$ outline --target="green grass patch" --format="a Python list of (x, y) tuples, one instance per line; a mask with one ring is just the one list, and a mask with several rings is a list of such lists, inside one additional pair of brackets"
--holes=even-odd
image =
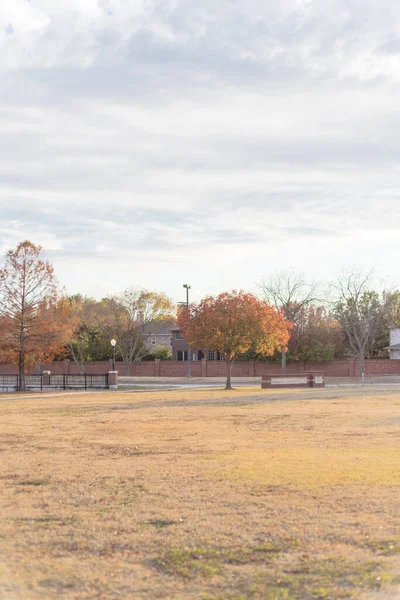
[(24, 518), (18, 517), (12, 520), (18, 522), (35, 523), (58, 523), (65, 524), (73, 522), (75, 520), (74, 517), (64, 518), (53, 516), (45, 516), (43, 517), (28, 517)]
[(16, 484), (16, 485), (21, 486), (39, 486), (46, 485), (50, 482), (49, 481), (48, 479), (38, 479), (32, 478), (34, 479), (29, 479), (23, 480), (17, 483)]
[(147, 526), (151, 526), (157, 529), (161, 529), (177, 524), (177, 521), (172, 520), (168, 519), (158, 519), (154, 520), (151, 520), (143, 522), (143, 525)]
[(197, 576), (210, 577), (218, 573), (220, 564), (220, 558), (217, 550), (210, 548), (199, 547), (197, 548), (172, 548), (167, 551), (161, 556), (156, 558), (154, 562), (157, 568), (165, 573), (172, 575), (178, 575), (184, 578), (192, 578)]
[(206, 577), (210, 577), (220, 572), (224, 565), (242, 565), (254, 563), (263, 563), (270, 562), (272, 558), (283, 550), (271, 543), (263, 545), (251, 547), (225, 548), (196, 547), (172, 548), (166, 551), (163, 555), (156, 558), (154, 563), (159, 570), (171, 575), (178, 575), (185, 578), (191, 578), (199, 576)]
[(381, 540), (371, 539), (363, 545), (365, 547), (371, 550), (375, 553), (382, 556), (392, 556), (400, 554), (400, 544), (398, 540), (389, 539)]
[(331, 557), (326, 559), (314, 562), (306, 561), (300, 561), (292, 571), (285, 572), (273, 581), (268, 581), (266, 587), (258, 597), (270, 600), (284, 600), (292, 598), (301, 598), (305, 600), (315, 600), (343, 599), (353, 597), (356, 590), (379, 590), (386, 584), (395, 583), (395, 578), (384, 572), (381, 563), (375, 561), (363, 562), (351, 562), (339, 557)]

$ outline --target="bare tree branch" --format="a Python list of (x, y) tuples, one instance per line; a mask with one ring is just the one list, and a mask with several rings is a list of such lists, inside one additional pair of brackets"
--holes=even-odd
[(374, 277), (372, 270), (364, 274), (354, 269), (342, 272), (331, 286), (336, 296), (332, 304), (333, 313), (343, 329), (350, 347), (358, 358), (360, 363), (360, 374), (364, 373), (364, 363), (366, 350), (375, 335), (382, 320), (384, 305), (381, 300), (379, 293), (372, 289)]
[[(319, 301), (317, 294), (317, 285), (315, 281), (307, 282), (303, 275), (291, 269), (278, 272), (267, 280), (262, 281), (259, 287), (265, 300), (279, 309), (283, 311), (285, 318), (293, 323), (295, 327), (299, 324), (304, 309), (313, 303)], [(282, 371), (286, 371), (286, 349), (282, 349)]]

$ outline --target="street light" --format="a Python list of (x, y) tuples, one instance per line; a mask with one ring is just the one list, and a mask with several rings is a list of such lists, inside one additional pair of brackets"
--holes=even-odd
[[(183, 287), (184, 288), (186, 289), (186, 305), (188, 313), (189, 313), (189, 290), (191, 286), (187, 284), (184, 284)], [(191, 377), (190, 366), (190, 345), (188, 341), (188, 368), (187, 377)]]
[(114, 339), (112, 339), (110, 343), (111, 343), (112, 349), (112, 371), (115, 371), (115, 352), (116, 340)]

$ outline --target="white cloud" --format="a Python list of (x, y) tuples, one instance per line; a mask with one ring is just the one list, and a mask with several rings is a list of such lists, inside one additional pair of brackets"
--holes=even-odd
[(381, 6), (371, 0), (329, 0), (323, 3), (309, 0), (196, 2), (189, 0), (72, 0), (68, 2), (14, 0), (0, 5), (0, 133), (0, 204), (2, 211), (0, 251), (28, 238), (47, 247), (60, 279), (69, 289), (97, 296), (134, 284), (180, 294), (180, 281), (190, 280), (197, 295), (230, 287), (254, 287), (263, 275), (282, 267), (296, 265), (321, 277), (352, 262), (373, 266), (395, 277), (397, 272), (396, 254), (400, 249), (394, 224), (400, 219), (398, 183), (398, 111), (400, 37), (395, 0)]

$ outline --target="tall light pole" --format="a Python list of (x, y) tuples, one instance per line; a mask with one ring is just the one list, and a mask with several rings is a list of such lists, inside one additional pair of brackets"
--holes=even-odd
[(112, 371), (115, 371), (115, 352), (116, 340), (114, 339), (112, 339), (110, 343), (111, 343), (112, 349)]
[[(189, 290), (191, 286), (187, 284), (184, 284), (183, 287), (184, 288), (186, 289), (186, 305), (188, 313), (189, 313)], [(188, 355), (188, 368), (187, 377), (191, 377), (190, 366), (190, 345), (188, 340), (188, 351), (187, 349)]]

